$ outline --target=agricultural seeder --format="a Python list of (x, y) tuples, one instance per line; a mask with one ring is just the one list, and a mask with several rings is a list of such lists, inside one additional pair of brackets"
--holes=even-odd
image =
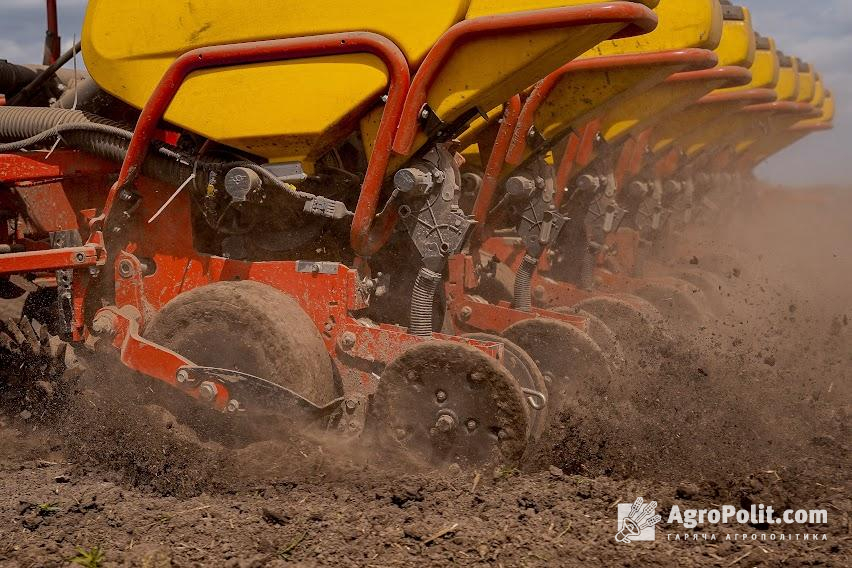
[[(81, 43), (59, 54), (54, 2), (47, 2), (50, 24), (43, 66), (0, 65), (0, 298), (25, 300), (22, 314), (0, 328), (0, 390), (31, 405), (71, 381), (80, 358), (95, 351), (132, 371), (119, 379), (149, 384), (164, 398), (190, 402), (197, 413), (220, 414), (233, 424), (275, 416), (356, 437), (367, 430), (434, 463), (516, 462), (582, 389), (618, 382), (630, 367), (635, 337), (647, 341), (675, 321), (707, 318), (712, 275), (684, 269), (647, 277), (645, 266), (670, 262), (694, 222), (722, 216), (730, 193), (746, 193), (749, 172), (766, 157), (831, 123), (834, 102), (812, 67), (778, 53), (773, 40), (755, 35), (748, 10), (716, 0), (568, 1), (440, 0), (427, 6), (390, 0), (249, 3), (224, 0), (190, 3), (89, 0)], [(85, 72), (65, 67), (82, 50)]]

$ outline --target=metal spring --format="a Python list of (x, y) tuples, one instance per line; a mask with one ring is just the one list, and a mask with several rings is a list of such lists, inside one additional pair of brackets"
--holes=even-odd
[(441, 282), (442, 275), (427, 268), (421, 267), (413, 287), (410, 311), (409, 333), (416, 336), (428, 338), (432, 336), (433, 326), (433, 312), (434, 300), (437, 289)]
[(526, 254), (516, 273), (514, 285), (513, 307), (518, 310), (528, 312), (532, 310), (531, 281), (539, 260)]
[(579, 284), (582, 289), (587, 290), (591, 290), (594, 286), (594, 273), (597, 261), (597, 253), (587, 246), (584, 252), (581, 260), (580, 275), (580, 279)]

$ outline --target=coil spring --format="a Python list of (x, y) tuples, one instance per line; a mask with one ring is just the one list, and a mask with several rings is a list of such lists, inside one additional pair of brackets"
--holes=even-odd
[(538, 263), (538, 259), (525, 255), (516, 273), (514, 285), (513, 307), (518, 310), (528, 312), (532, 309), (531, 283), (534, 272)]
[(579, 284), (582, 289), (587, 290), (591, 290), (594, 286), (594, 272), (597, 260), (596, 257), (596, 252), (590, 248), (586, 248), (581, 260), (580, 275), (580, 280)]
[(435, 294), (442, 279), (442, 275), (422, 266), (414, 283), (411, 302), (410, 311), (409, 333), (419, 337), (431, 337), (433, 329), (433, 310)]

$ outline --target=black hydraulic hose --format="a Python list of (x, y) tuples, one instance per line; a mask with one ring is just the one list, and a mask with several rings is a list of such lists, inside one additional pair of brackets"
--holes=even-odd
[(416, 336), (427, 338), (431, 337), (433, 329), (433, 316), (435, 295), (442, 279), (442, 275), (422, 266), (414, 283), (410, 309), (409, 333)]
[(52, 64), (40, 72), (10, 100), (6, 102), (10, 106), (20, 105), (28, 101), (31, 96), (40, 90), (43, 85), (55, 75), (57, 71), (72, 59), (81, 50), (81, 42), (77, 42), (73, 47), (64, 53)]
[[(0, 144), (0, 152), (10, 152), (25, 148), (59, 135), (68, 146), (82, 150), (102, 159), (115, 162), (123, 162), (132, 136), (132, 132), (111, 121), (82, 111), (48, 107), (6, 107), (0, 107), (0, 140), (15, 140), (6, 144)], [(229, 161), (210, 159), (197, 159), (162, 146), (157, 146), (144, 161), (142, 169), (143, 175), (174, 185), (180, 185), (193, 174), (204, 179), (210, 170), (225, 170), (237, 167), (245, 167), (253, 170), (268, 184), (299, 198), (308, 200), (315, 198), (313, 194), (297, 191), (277, 178), (271, 173), (256, 163), (245, 161)]]
[(524, 257), (521, 264), (517, 270), (514, 283), (513, 308), (521, 311), (528, 312), (532, 310), (532, 302), (531, 287), (532, 279), (539, 260), (527, 254)]
[(4, 60), (0, 60), (0, 92), (10, 98), (16, 94), (36, 77), (37, 73), (36, 71), (25, 66), (14, 64)]

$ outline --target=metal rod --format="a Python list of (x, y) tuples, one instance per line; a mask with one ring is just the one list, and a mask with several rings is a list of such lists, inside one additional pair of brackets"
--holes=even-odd
[(25, 102), (36, 92), (50, 79), (55, 75), (58, 70), (80, 52), (81, 46), (81, 42), (77, 42), (73, 47), (64, 53), (52, 64), (43, 70), (27, 85), (16, 94), (12, 99), (7, 102), (7, 106), (13, 106), (20, 105)]

